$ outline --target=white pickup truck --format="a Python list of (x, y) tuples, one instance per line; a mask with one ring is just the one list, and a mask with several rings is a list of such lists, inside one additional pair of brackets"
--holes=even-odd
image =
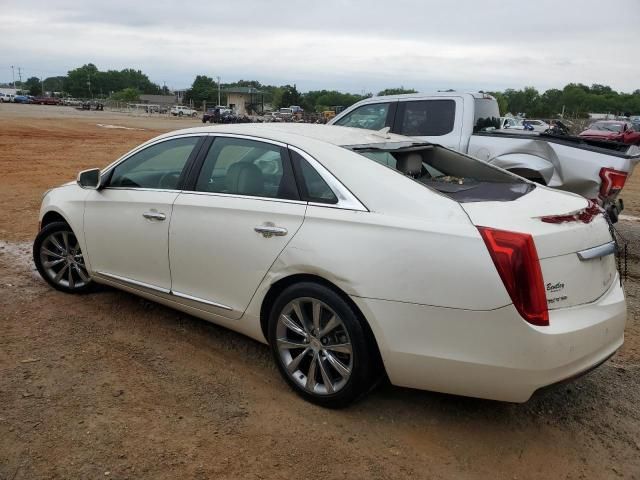
[(611, 142), (591, 141), (576, 137), (498, 129), (500, 125), (498, 104), (492, 96), (481, 93), (440, 92), (431, 94), (415, 94), (373, 97), (360, 101), (342, 112), (329, 122), (330, 124), (378, 130), (388, 127), (391, 132), (409, 136), (465, 153), (529, 179), (552, 187), (576, 193), (595, 201), (606, 209), (612, 221), (616, 221), (623, 204), (618, 195), (640, 158), (639, 147)]

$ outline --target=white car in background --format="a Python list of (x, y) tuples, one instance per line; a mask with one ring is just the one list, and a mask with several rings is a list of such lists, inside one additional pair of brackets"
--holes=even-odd
[(171, 115), (176, 116), (186, 116), (195, 117), (199, 114), (198, 113), (197, 111), (191, 108), (184, 106), (182, 106), (178, 105), (171, 108), (170, 111)]
[(622, 345), (627, 306), (614, 260), (615, 244), (600, 208), (580, 196), (544, 187), (455, 151), (403, 136), (352, 128), (302, 124), (246, 124), (194, 128), (166, 133), (143, 144), (105, 168), (82, 171), (77, 180), (45, 193), (40, 213), (40, 230), (32, 248), (39, 273), (52, 287), (68, 293), (87, 291), (94, 282), (119, 288), (219, 324), (269, 344), (281, 375), (300, 396), (324, 406), (342, 407), (359, 398), (385, 375), (396, 385), (515, 402), (525, 402), (538, 388), (577, 376), (605, 361)]
[(15, 95), (11, 94), (4, 93), (0, 92), (0, 103), (13, 103), (14, 101)]
[(524, 118), (526, 119), (522, 119), (521, 123), (525, 129), (525, 125), (529, 125), (533, 130), (531, 131), (542, 133), (548, 130), (551, 126), (547, 123), (541, 120), (532, 119), (528, 119)]

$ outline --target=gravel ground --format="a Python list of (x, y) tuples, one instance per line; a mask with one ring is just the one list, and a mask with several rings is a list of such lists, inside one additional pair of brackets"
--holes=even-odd
[[(35, 233), (40, 195), (45, 189), (70, 179), (82, 168), (105, 165), (130, 148), (164, 130), (176, 128), (179, 123), (60, 108), (15, 105), (0, 110), (0, 320), (3, 328), (0, 338), (0, 480), (55, 478), (169, 478), (269, 478), (316, 477), (365, 479), (442, 478), (468, 479), (585, 478), (640, 478), (640, 287), (640, 221), (625, 219), (618, 227), (630, 244), (629, 277), (625, 284), (629, 309), (625, 344), (609, 362), (578, 380), (539, 392), (526, 404), (508, 404), (383, 386), (363, 401), (344, 411), (327, 411), (304, 402), (286, 388), (272, 364), (267, 347), (222, 328), (116, 290), (105, 288), (85, 296), (69, 296), (48, 288), (35, 271), (30, 258), (30, 243)], [(632, 180), (623, 193), (640, 206), (639, 189)], [(128, 126), (145, 130), (104, 129), (96, 123)]]

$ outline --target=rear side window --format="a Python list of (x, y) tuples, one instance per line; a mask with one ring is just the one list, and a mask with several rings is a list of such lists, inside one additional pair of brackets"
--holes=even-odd
[(355, 109), (354, 110), (335, 122), (335, 125), (375, 130), (379, 130), (388, 125), (387, 118), (389, 113), (390, 105), (389, 103), (377, 103), (364, 105)]
[(453, 131), (455, 119), (455, 101), (450, 99), (438, 99), (434, 100), (426, 100), (399, 102), (396, 125), (396, 133), (409, 136), (440, 136), (445, 135)]
[(290, 150), (291, 155), (302, 200), (312, 202), (334, 204), (338, 202), (336, 195), (322, 177), (301, 155), (294, 151)]
[(196, 183), (196, 191), (220, 193), (286, 199), (297, 199), (297, 193), (292, 171), (285, 150), (278, 146), (263, 142), (245, 139), (235, 138), (218, 137), (214, 141), (204, 161)]

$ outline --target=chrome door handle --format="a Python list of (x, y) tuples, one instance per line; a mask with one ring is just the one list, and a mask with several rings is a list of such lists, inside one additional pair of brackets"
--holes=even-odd
[(153, 211), (148, 211), (143, 213), (142, 215), (144, 218), (162, 221), (166, 219), (166, 215), (163, 213), (155, 211), (151, 210)]
[(269, 222), (267, 224), (254, 227), (254, 231), (261, 234), (266, 238), (269, 238), (273, 236), (283, 236), (287, 235), (288, 231), (286, 228), (278, 227)]

